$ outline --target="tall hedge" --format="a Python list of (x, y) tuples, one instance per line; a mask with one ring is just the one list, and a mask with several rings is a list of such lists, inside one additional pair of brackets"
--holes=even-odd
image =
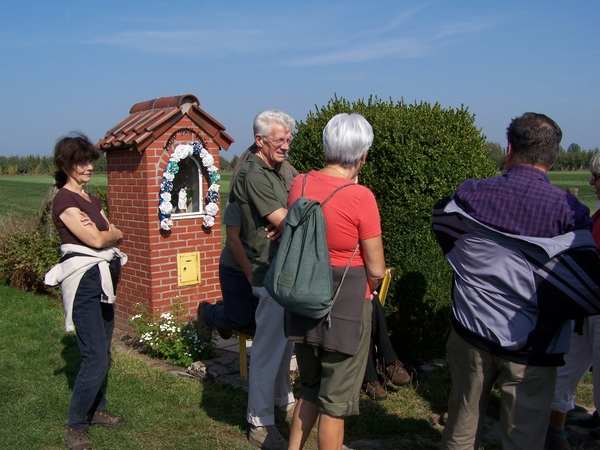
[(431, 211), (436, 201), (453, 192), (464, 179), (492, 176), (496, 171), (493, 163), (484, 151), (485, 137), (474, 125), (474, 116), (466, 109), (445, 109), (436, 104), (383, 101), (377, 97), (353, 102), (335, 96), (327, 105), (310, 112), (305, 121), (299, 121), (290, 152), (290, 162), (301, 172), (322, 168), (324, 164), (322, 141), (322, 132), (329, 119), (340, 112), (360, 113), (373, 125), (374, 141), (359, 177), (361, 182), (372, 190), (377, 200), (381, 217), (386, 264), (397, 269), (386, 303), (391, 340), (400, 357), (410, 359), (439, 357), (445, 355), (445, 343), (450, 327), (451, 314), (450, 307), (451, 271), (445, 261), (431, 231)]

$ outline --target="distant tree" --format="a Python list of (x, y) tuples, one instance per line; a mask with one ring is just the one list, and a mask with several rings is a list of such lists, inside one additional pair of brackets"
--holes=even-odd
[(567, 148), (567, 152), (569, 153), (572, 152), (581, 152), (582, 150), (579, 144), (575, 143), (571, 143)]
[(498, 170), (502, 169), (505, 157), (505, 153), (504, 150), (500, 144), (496, 142), (487, 142), (484, 146), (484, 151), (488, 153), (488, 155), (495, 165)]
[(225, 158), (221, 156), (219, 156), (219, 164), (220, 170), (225, 171), (229, 171), (231, 163)]
[(237, 155), (234, 155), (231, 161), (231, 170), (234, 170), (238, 162), (239, 158)]
[(94, 171), (100, 173), (106, 173), (107, 171), (107, 162), (105, 154), (102, 154), (102, 155), (99, 159), (94, 162)]

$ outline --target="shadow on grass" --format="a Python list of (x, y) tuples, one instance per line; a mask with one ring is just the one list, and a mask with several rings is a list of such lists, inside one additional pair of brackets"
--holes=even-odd
[(64, 345), (61, 355), (64, 362), (64, 366), (54, 371), (54, 376), (64, 375), (68, 384), (70, 390), (72, 391), (74, 384), (81, 362), (81, 356), (78, 347), (75, 333), (70, 333), (64, 335), (60, 342)]
[(248, 426), (246, 419), (247, 402), (248, 396), (243, 390), (215, 381), (203, 381), (203, 391), (199, 406), (210, 417), (214, 420), (245, 430)]
[[(64, 362), (64, 366), (54, 371), (54, 375), (57, 376), (64, 375), (68, 384), (70, 392), (73, 390), (75, 381), (77, 377), (82, 359), (77, 343), (77, 339), (75, 333), (69, 333), (64, 335), (60, 342), (64, 345), (61, 355)], [(108, 381), (106, 377), (102, 386), (102, 391), (106, 392)]]
[(382, 403), (369, 399), (361, 398), (360, 407), (360, 415), (347, 418), (346, 423), (345, 442), (353, 448), (376, 448), (380, 449), (397, 448), (411, 448), (415, 446), (419, 448), (428, 448), (425, 441), (432, 445), (441, 439), (441, 433), (424, 418), (404, 417), (390, 411), (387, 402)]

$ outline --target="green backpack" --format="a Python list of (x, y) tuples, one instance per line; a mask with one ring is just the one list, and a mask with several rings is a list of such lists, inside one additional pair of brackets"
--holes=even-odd
[(319, 319), (327, 315), (330, 311), (352, 260), (358, 249), (358, 245), (348, 263), (339, 286), (334, 291), (331, 264), (326, 238), (326, 223), (322, 209), (335, 193), (344, 188), (356, 184), (351, 183), (338, 187), (321, 204), (317, 201), (310, 201), (304, 194), (307, 175), (303, 175), (302, 196), (296, 200), (287, 213), (285, 225), (277, 252), (264, 278), (264, 286), (274, 300), (289, 311), (308, 318)]

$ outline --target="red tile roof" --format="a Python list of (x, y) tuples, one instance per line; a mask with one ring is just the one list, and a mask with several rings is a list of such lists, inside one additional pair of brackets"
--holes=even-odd
[(163, 134), (186, 114), (196, 124), (222, 148), (226, 151), (234, 141), (225, 131), (225, 127), (219, 122), (199, 107), (200, 102), (196, 96), (188, 94), (170, 97), (163, 97), (135, 104), (130, 111), (130, 115), (107, 132), (104, 138), (98, 142), (97, 147), (106, 150), (123, 146), (133, 146), (140, 152)]

